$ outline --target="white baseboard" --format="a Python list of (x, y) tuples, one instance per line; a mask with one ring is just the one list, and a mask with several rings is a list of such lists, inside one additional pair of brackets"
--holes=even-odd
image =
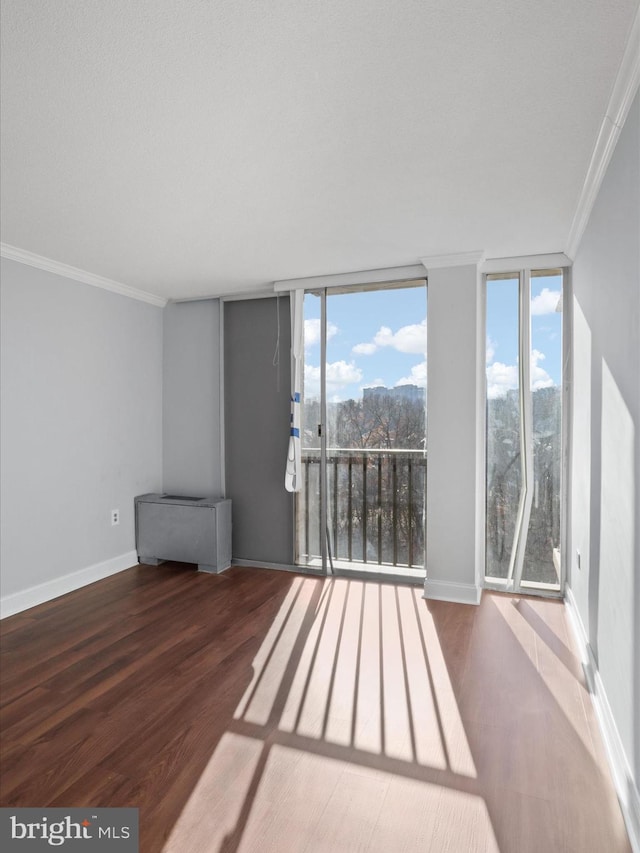
[(0, 598), (0, 619), (2, 619), (48, 601), (131, 567), (138, 563), (137, 552), (134, 550), (75, 572), (60, 577), (7, 596)]
[(567, 585), (565, 597), (565, 603), (574, 634), (582, 659), (583, 668), (605, 748), (612, 776), (629, 836), (633, 852), (640, 853), (640, 794), (624, 749), (598, 668), (597, 663), (571, 589)]
[(424, 598), (451, 602), (456, 603), (478, 605), (481, 599), (482, 589), (474, 584), (470, 584), (450, 581), (443, 581), (426, 578), (424, 586)]

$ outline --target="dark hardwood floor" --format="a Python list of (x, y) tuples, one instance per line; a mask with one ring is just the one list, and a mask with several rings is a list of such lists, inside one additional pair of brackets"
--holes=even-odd
[(134, 806), (140, 809), (141, 852), (196, 853), (243, 851), (373, 851), (543, 853), (622, 853), (630, 850), (589, 698), (560, 602), (485, 593), (480, 607), (423, 601), (419, 589), (343, 579), (324, 579), (239, 567), (215, 577), (177, 563), (136, 567), (1, 622), (1, 806)]

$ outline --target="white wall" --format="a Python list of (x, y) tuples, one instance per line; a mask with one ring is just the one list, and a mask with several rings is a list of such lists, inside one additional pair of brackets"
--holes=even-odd
[(482, 378), (484, 374), (484, 336), (482, 318), (482, 289), (476, 265), (429, 269), (428, 286), (428, 371), (427, 438), (428, 456), (427, 479), (427, 579), (425, 585), (425, 596), (478, 603), (484, 556), (484, 513), (483, 416)]
[(164, 388), (162, 420), (163, 424), (163, 491), (191, 495), (222, 495), (220, 443), (221, 437), (220, 412), (220, 300), (204, 300), (192, 302), (169, 304), (164, 308), (164, 337), (163, 368)]
[[(1, 293), (1, 483), (1, 593), (4, 600), (35, 586), (41, 590), (40, 601), (66, 590), (55, 582), (68, 574), (89, 570), (84, 579), (93, 579), (131, 557), (135, 547), (133, 501), (134, 495), (158, 489), (161, 485), (162, 309), (3, 258)], [(120, 525), (111, 526), (110, 510), (120, 509)], [(28, 606), (38, 600), (38, 592), (19, 600)]]
[[(640, 836), (640, 804), (637, 787), (640, 776), (640, 102), (637, 94), (600, 190), (573, 266), (574, 303), (572, 460), (570, 545), (570, 586), (610, 710), (628, 766), (629, 800), (636, 803), (639, 840)], [(576, 549), (581, 552), (581, 568), (577, 566)]]

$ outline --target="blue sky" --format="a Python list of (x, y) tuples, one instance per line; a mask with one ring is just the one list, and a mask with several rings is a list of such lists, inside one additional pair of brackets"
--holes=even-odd
[[(374, 385), (394, 386), (409, 383), (426, 386), (426, 292), (424, 286), (391, 290), (362, 291), (353, 293), (329, 295), (327, 299), (327, 380), (329, 401), (361, 397), (363, 387)], [(308, 399), (319, 391), (320, 337), (320, 299), (309, 294), (305, 295), (305, 393)]]
[[(408, 383), (426, 387), (426, 324), (427, 302), (424, 287), (381, 290), (329, 295), (327, 299), (327, 380), (329, 401), (361, 397), (362, 388), (373, 385), (395, 386)], [(487, 322), (487, 380), (489, 397), (498, 397), (517, 386), (517, 280), (488, 281)], [(532, 382), (535, 389), (560, 383), (561, 314), (556, 312), (561, 286), (560, 276), (532, 278)], [(308, 293), (305, 298), (305, 396), (309, 399), (319, 393), (320, 353), (320, 299)]]
[[(491, 280), (487, 282), (487, 391), (489, 398), (495, 398), (518, 386), (518, 284), (517, 279), (505, 280)], [(561, 275), (531, 278), (531, 379), (534, 390), (559, 384), (561, 375), (561, 344), (562, 314), (556, 311), (561, 294)]]

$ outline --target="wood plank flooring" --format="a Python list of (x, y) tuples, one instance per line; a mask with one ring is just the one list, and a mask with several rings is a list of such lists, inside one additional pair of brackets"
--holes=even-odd
[(479, 607), (423, 601), (419, 589), (345, 579), (325, 579), (237, 567), (219, 576), (200, 574), (181, 564), (139, 566), (1, 622), (0, 708), (1, 746), (0, 804), (4, 806), (134, 806), (140, 809), (141, 853), (190, 853), (358, 851), (441, 853), (627, 853), (630, 849), (591, 705), (560, 602), (485, 593)]

